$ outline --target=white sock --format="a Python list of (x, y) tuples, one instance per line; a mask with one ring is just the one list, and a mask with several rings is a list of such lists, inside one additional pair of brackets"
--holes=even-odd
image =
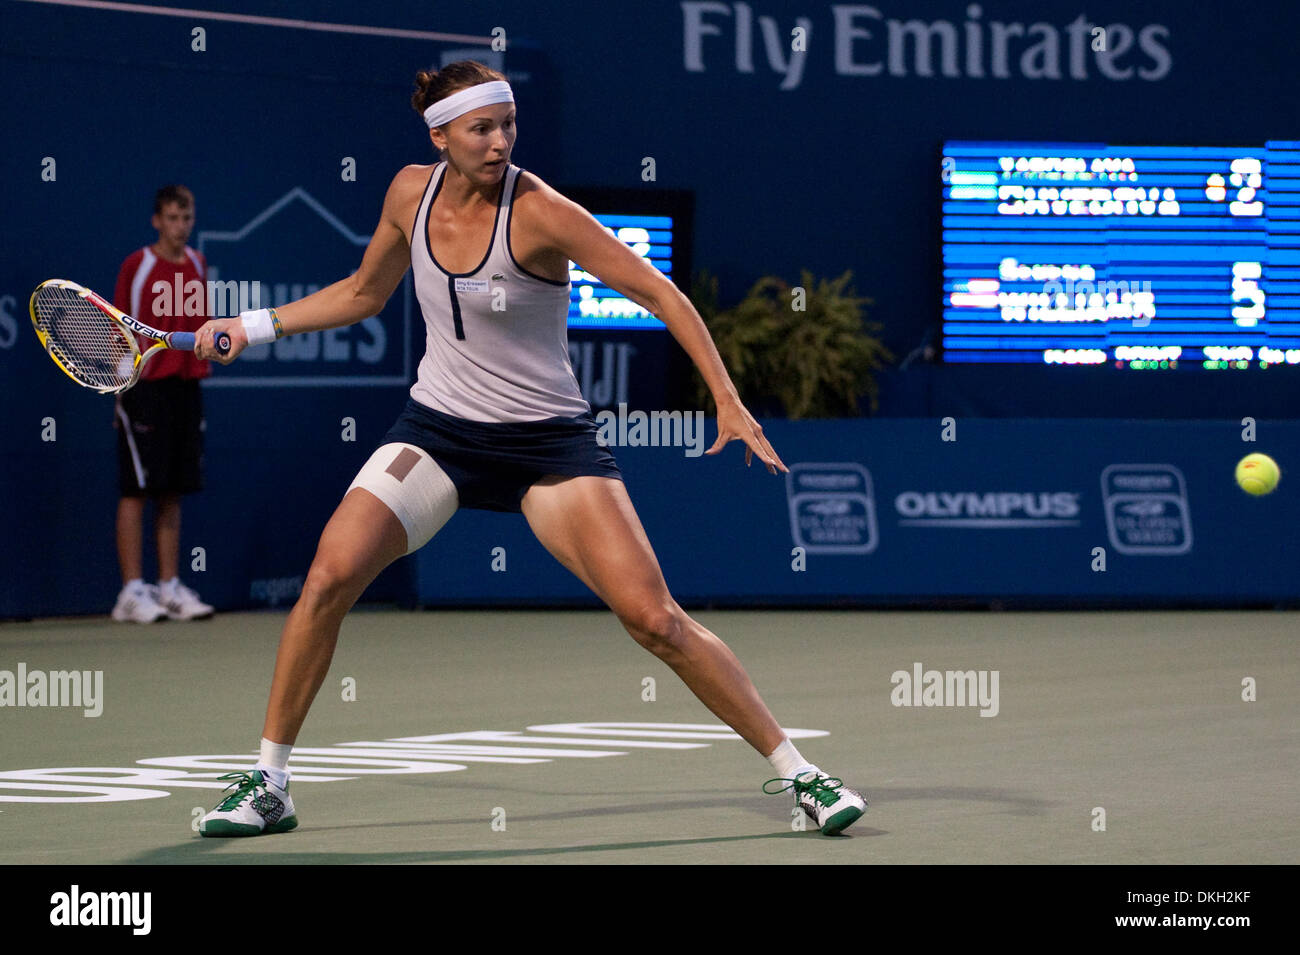
[(805, 772), (818, 769), (812, 764), (808, 763), (795, 747), (790, 739), (786, 738), (767, 758), (780, 778), (793, 779)]
[(179, 584), (179, 577), (174, 577), (166, 581), (159, 581), (158, 586), (163, 589), (170, 589)]
[(276, 743), (266, 738), (262, 738), (260, 746), (260, 758), (256, 768), (263, 773), (264, 777), (281, 789), (286, 789), (290, 775), (287, 764), (294, 744), (284, 744)]
[(135, 590), (144, 586), (143, 579), (139, 577), (128, 580), (124, 586), (124, 590)]

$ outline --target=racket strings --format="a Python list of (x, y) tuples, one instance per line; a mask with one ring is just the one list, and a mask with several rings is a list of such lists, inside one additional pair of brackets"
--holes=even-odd
[(97, 389), (117, 389), (132, 381), (139, 352), (132, 336), (100, 309), (72, 290), (56, 286), (47, 286), (38, 293), (34, 308), (38, 328), (43, 332), (47, 349), (58, 363), (82, 383)]

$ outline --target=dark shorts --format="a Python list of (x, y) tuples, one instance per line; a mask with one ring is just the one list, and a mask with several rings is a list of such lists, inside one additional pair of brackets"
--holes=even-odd
[(115, 423), (118, 433), (119, 483), (121, 496), (129, 497), (192, 493), (202, 490), (203, 436), (204, 424), (201, 389), (198, 379), (165, 378), (157, 380), (143, 380), (116, 398)]
[(592, 414), (518, 423), (477, 422), (450, 416), (421, 404), (412, 398), (380, 444), (403, 441), (425, 450), (442, 467), (457, 489), (460, 508), (520, 513), (522, 498), (531, 485), (546, 475), (576, 476), (587, 475), (622, 478), (611, 451), (597, 442), (598, 427)]

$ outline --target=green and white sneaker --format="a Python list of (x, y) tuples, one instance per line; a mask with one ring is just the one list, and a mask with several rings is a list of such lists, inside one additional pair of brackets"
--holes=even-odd
[[(767, 780), (762, 790), (768, 794), (778, 794), (790, 790), (794, 791), (796, 804), (815, 822), (821, 832), (826, 835), (837, 835), (858, 819), (866, 809), (867, 803), (860, 793), (846, 787), (839, 778), (831, 777), (817, 769), (811, 769), (791, 779), (779, 778)], [(771, 783), (784, 783), (779, 789), (772, 790), (768, 788)]]
[(215, 808), (201, 819), (199, 829), (201, 835), (211, 837), (239, 837), (286, 832), (296, 828), (298, 824), (292, 800), (287, 791), (278, 787), (255, 769), (251, 773), (237, 772), (220, 776), (221, 780), (235, 780), (226, 788), (235, 790)]

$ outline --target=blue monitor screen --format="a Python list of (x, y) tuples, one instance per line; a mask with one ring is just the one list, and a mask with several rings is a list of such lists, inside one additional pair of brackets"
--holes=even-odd
[[(598, 278), (571, 261), (569, 265), (571, 286), (568, 326), (572, 328), (628, 329), (637, 328), (665, 328), (662, 322), (639, 305), (601, 282)], [(670, 215), (611, 214), (593, 211), (594, 217), (609, 231), (672, 280), (674, 251), (674, 217)]]
[(943, 149), (943, 349), (947, 362), (1025, 362), (1165, 369), (1183, 367), (1236, 368), (1300, 365), (1300, 141), (1236, 147), (1117, 146), (1104, 144), (952, 141)]

